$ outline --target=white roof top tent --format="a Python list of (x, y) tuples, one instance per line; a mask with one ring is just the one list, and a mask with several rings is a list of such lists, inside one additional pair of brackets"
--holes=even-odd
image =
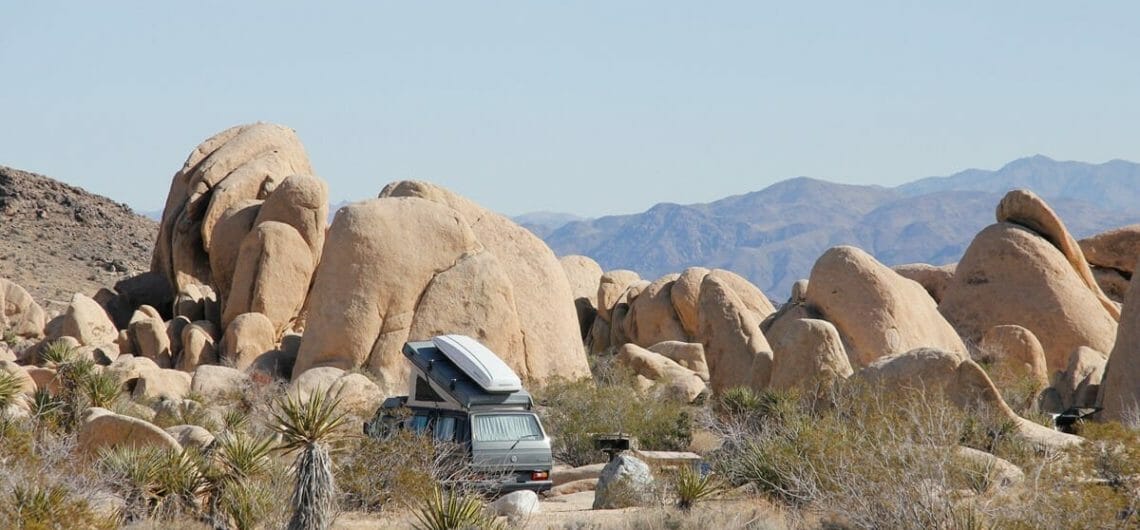
[(430, 341), (411, 341), (404, 345), (403, 352), (413, 366), (406, 406), (470, 411), (487, 408), (530, 410), (533, 403), (530, 395), (522, 387), (519, 377), (493, 352), (472, 338), (460, 335), (444, 335), (435, 337)]
[(470, 377), (485, 391), (494, 393), (503, 392), (507, 393), (520, 391), (522, 388), (520, 379), (507, 364), (493, 352), (471, 337), (460, 335), (441, 335), (433, 338), (432, 343), (463, 372)]

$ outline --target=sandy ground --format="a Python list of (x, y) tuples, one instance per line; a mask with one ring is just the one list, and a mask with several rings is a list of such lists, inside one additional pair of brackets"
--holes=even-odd
[[(754, 526), (761, 528), (784, 528), (783, 519), (779, 512), (765, 501), (755, 498), (715, 501), (710, 501), (700, 504), (691, 514), (684, 516), (671, 507), (657, 508), (631, 508), (615, 510), (591, 510), (595, 492), (588, 491), (575, 494), (541, 500), (541, 511), (525, 521), (520, 521), (511, 528), (537, 529), (593, 530), (672, 527), (671, 521), (684, 520), (697, 524), (708, 523), (710, 530), (724, 530)], [(411, 528), (415, 518), (409, 513), (398, 516), (358, 513), (346, 513), (338, 518), (333, 528), (338, 530), (395, 529)]]

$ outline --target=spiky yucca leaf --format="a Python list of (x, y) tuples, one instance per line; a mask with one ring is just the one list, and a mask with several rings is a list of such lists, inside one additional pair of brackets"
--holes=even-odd
[(116, 478), (120, 484), (130, 489), (137, 490), (149, 496), (154, 487), (161, 469), (163, 455), (161, 451), (153, 447), (119, 446), (111, 448), (103, 448), (98, 455), (98, 464), (105, 473)]
[(676, 503), (677, 507), (683, 511), (689, 511), (698, 502), (718, 495), (725, 489), (722, 484), (712, 473), (703, 475), (691, 467), (686, 466), (681, 468), (677, 474), (674, 486), (674, 492), (677, 498)]
[(249, 418), (248, 414), (234, 408), (230, 408), (222, 415), (222, 430), (228, 432), (238, 432), (246, 430), (249, 424)]
[(319, 388), (311, 392), (306, 400), (290, 393), (277, 400), (275, 409), (271, 413), (273, 417), (272, 428), (282, 435), (282, 448), (289, 452), (295, 451), (312, 444), (321, 443), (329, 443), (342, 436), (337, 430), (347, 422), (346, 412), (338, 411), (341, 400), (340, 391), (331, 396)]
[(53, 514), (64, 502), (68, 496), (68, 491), (60, 485), (45, 486), (17, 484), (12, 492), (13, 514), (18, 524), (25, 527), (49, 527), (54, 518)]
[(121, 388), (117, 381), (112, 377), (106, 374), (92, 374), (92, 376), (86, 379), (83, 383), (81, 389), (91, 407), (111, 408), (120, 394)]
[(274, 498), (274, 492), (270, 485), (263, 481), (251, 481), (247, 483), (236, 484), (226, 490), (226, 494), (220, 499), (220, 509), (233, 523), (233, 527), (240, 530), (256, 529), (265, 518), (273, 509), (279, 499)]
[(69, 362), (75, 359), (77, 352), (76, 350), (61, 340), (57, 340), (48, 344), (40, 351), (39, 356), (40, 362), (47, 366), (58, 366)]
[(196, 449), (183, 449), (179, 451), (168, 450), (160, 452), (156, 478), (157, 494), (161, 497), (173, 495), (186, 499), (190, 499), (198, 495), (205, 486), (203, 471), (206, 465), (205, 461)]
[(45, 388), (40, 388), (35, 391), (32, 397), (28, 402), (30, 415), (34, 419), (41, 425), (46, 425), (50, 426), (58, 423), (59, 417), (63, 409), (64, 403), (53, 395)]
[(469, 496), (464, 496), (454, 491), (444, 491), (436, 487), (431, 496), (414, 512), (417, 522), (414, 527), (421, 530), (461, 530), (470, 528), (489, 529), (501, 529), (506, 527), (485, 511), (483, 503), (477, 498)]
[(218, 442), (216, 456), (223, 471), (223, 476), (231, 480), (238, 480), (261, 475), (267, 471), (271, 462), (269, 456), (273, 446), (273, 440), (267, 437), (259, 439), (245, 434), (228, 434), (221, 437)]
[(15, 374), (4, 371), (0, 371), (0, 411), (1, 411), (19, 400), (23, 389), (23, 382), (21, 378)]

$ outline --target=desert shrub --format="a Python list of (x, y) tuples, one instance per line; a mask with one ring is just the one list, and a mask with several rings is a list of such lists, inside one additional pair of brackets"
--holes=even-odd
[[(759, 393), (756, 397), (741, 392), (727, 405), (723, 395), (717, 420), (734, 422), (724, 448), (710, 457), (717, 469), (735, 484), (749, 483), (788, 506), (830, 514), (842, 521), (841, 527), (870, 528), (957, 528), (969, 521), (980, 522), (981, 515), (970, 513), (956, 503), (955, 491), (962, 489), (985, 490), (988, 477), (964, 472), (962, 460), (952, 450), (964, 437), (967, 414), (937, 395), (920, 392), (887, 394), (878, 389), (851, 383), (835, 390), (836, 394), (822, 400), (815, 396)], [(999, 442), (988, 436), (989, 424), (976, 426), (977, 437), (991, 446)]]
[(8, 527), (32, 530), (37, 529), (73, 528), (110, 529), (119, 527), (115, 518), (100, 517), (93, 512), (86, 499), (60, 484), (17, 484), (0, 502), (0, 521), (5, 522)]
[(28, 402), (30, 416), (33, 420), (33, 430), (39, 435), (61, 429), (64, 423), (64, 411), (65, 403), (60, 399), (54, 396), (44, 388), (38, 388)]
[(432, 437), (401, 430), (384, 439), (365, 437), (354, 439), (349, 443), (336, 463), (337, 482), (343, 492), (340, 502), (344, 509), (374, 511), (415, 506), (420, 500), (430, 497), (434, 489), (463, 476), (468, 471), (464, 448), (458, 444), (435, 441)]
[(144, 518), (150, 515), (152, 506), (156, 500), (157, 478), (162, 460), (162, 453), (154, 447), (123, 446), (101, 451), (98, 458), (98, 466), (106, 478), (108, 483), (125, 501), (125, 515), (128, 521)]
[(13, 328), (8, 328), (6, 327), (3, 332), (0, 336), (0, 341), (6, 344), (11, 347), (16, 347), (20, 341), (20, 337), (18, 336)]
[(710, 473), (703, 474), (689, 466), (683, 466), (675, 472), (671, 478), (672, 492), (675, 498), (676, 505), (680, 510), (688, 512), (699, 502), (717, 496), (724, 490), (723, 485), (718, 477)]
[[(273, 485), (287, 481), (287, 477), (281, 476), (271, 480), (254, 480), (241, 482), (226, 490), (226, 496), (220, 497), (219, 510), (232, 522), (233, 528), (239, 530), (247, 530), (259, 527), (276, 512), (280, 512), (282, 504), (280, 500), (283, 492)], [(284, 519), (278, 525), (266, 525), (265, 528), (280, 528), (284, 526)]]
[(437, 487), (414, 512), (416, 520), (415, 528), (422, 530), (461, 530), (471, 528), (477, 528), (487, 530), (505, 529), (505, 524), (498, 522), (494, 516), (487, 513), (483, 502), (477, 497), (467, 495), (455, 490), (445, 490)]
[(658, 450), (684, 450), (691, 440), (692, 426), (692, 415), (687, 404), (668, 397), (641, 392), (629, 386), (597, 384), (588, 379), (573, 381), (557, 379), (550, 382), (536, 393), (540, 406), (539, 411), (544, 425), (553, 438), (552, 447), (555, 458), (574, 466), (606, 461), (606, 455), (594, 449), (592, 435), (596, 433), (623, 433), (636, 437), (643, 448)]

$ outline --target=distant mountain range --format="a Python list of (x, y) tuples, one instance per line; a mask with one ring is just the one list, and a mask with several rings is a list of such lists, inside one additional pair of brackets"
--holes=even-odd
[(561, 218), (545, 212), (540, 218), (522, 216), (515, 218), (545, 240), (558, 255), (581, 254), (594, 258), (606, 269), (632, 269), (648, 279), (696, 265), (730, 269), (747, 277), (774, 299), (785, 300), (795, 279), (806, 278), (816, 259), (830, 246), (849, 244), (863, 248), (888, 265), (918, 262), (940, 265), (957, 261), (978, 231), (995, 221), (995, 207), (1005, 192), (1017, 188), (1029, 188), (1047, 200), (1077, 238), (1119, 226), (1140, 222), (1140, 164), (1119, 160), (1098, 164), (1056, 161), (1041, 155), (1014, 161), (996, 171), (972, 169), (949, 176), (925, 178), (893, 188), (839, 184), (803, 177), (781, 181), (762, 190), (703, 204), (658, 204), (643, 213), (572, 221), (553, 227)]

